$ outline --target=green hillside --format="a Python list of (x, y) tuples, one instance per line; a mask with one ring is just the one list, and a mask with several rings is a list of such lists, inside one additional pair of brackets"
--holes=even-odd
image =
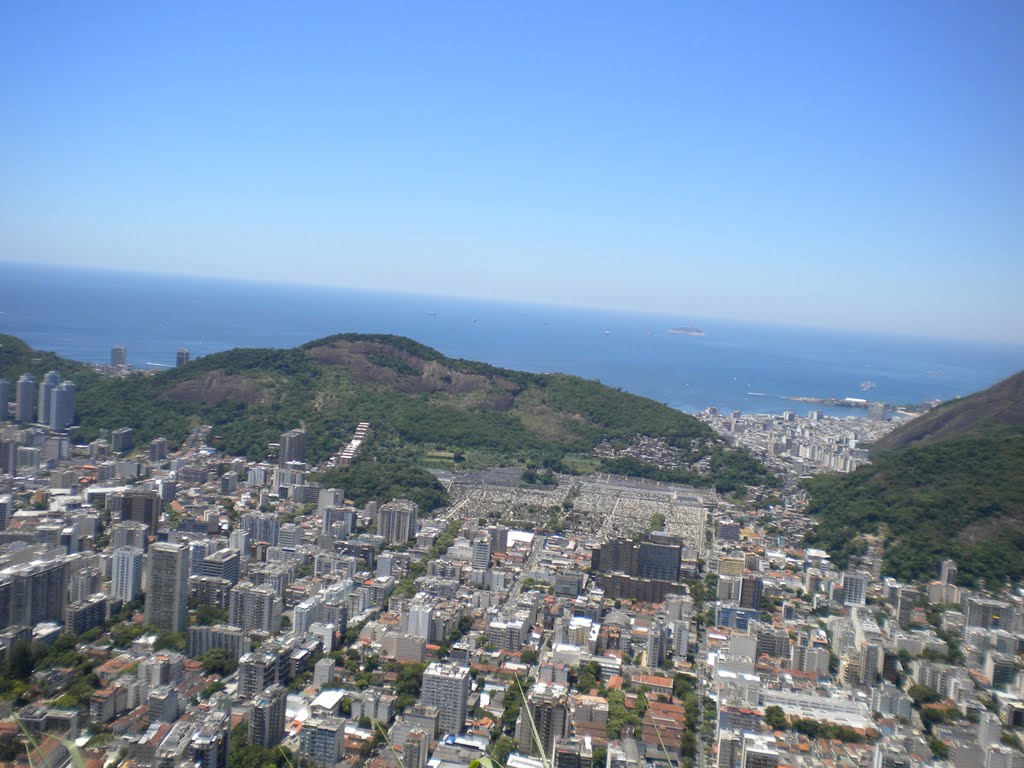
[[(103, 377), (76, 363), (61, 368), (51, 356), (44, 364), (75, 378), (78, 388), (79, 441), (86, 441), (121, 425), (135, 427), (140, 443), (161, 435), (179, 443), (196, 424), (213, 425), (217, 445), (229, 453), (259, 459), (282, 432), (300, 425), (308, 431), (308, 459), (315, 464), (338, 450), (361, 420), (373, 424), (373, 436), (362, 456), (391, 464), (449, 467), (514, 464), (546, 466), (559, 471), (592, 470), (602, 466), (590, 453), (603, 439), (624, 443), (639, 433), (664, 438), (693, 463), (710, 456), (714, 459), (707, 472), (676, 470), (682, 478), (731, 490), (739, 484), (761, 482), (769, 475), (744, 452), (727, 450), (711, 430), (695, 418), (654, 401), (572, 376), (511, 371), (472, 361), (449, 359), (427, 346), (396, 336), (346, 334), (313, 341), (295, 349), (236, 349), (200, 358), (182, 367), (145, 375)], [(7, 372), (36, 355), (13, 337), (0, 337), (0, 343), (22, 348), (19, 360), (5, 365)]]
[(889, 433), (874, 445), (873, 449), (878, 452), (924, 443), (959, 437), (967, 434), (996, 436), (1012, 434), (1015, 429), (1024, 427), (1024, 372), (1020, 372), (981, 392), (941, 404)]
[(937, 408), (891, 433), (875, 450), (872, 463), (848, 475), (817, 477), (807, 482), (811, 495), (810, 512), (818, 517), (818, 527), (808, 536), (808, 543), (830, 550), (837, 565), (844, 567), (850, 555), (862, 552), (867, 544), (862, 534), (879, 534), (885, 542), (885, 573), (907, 579), (933, 576), (940, 558), (951, 557), (958, 561), (962, 580), (968, 583), (980, 578), (995, 580), (1024, 578), (1024, 430), (1019, 417), (1024, 405), (1024, 375), (1018, 374), (988, 390)]
[(60, 357), (54, 353), (34, 350), (22, 340), (16, 337), (0, 333), (0, 378), (8, 380), (13, 388), (15, 382), (24, 372), (34, 376), (37, 382), (49, 371), (56, 371), (62, 378), (71, 379), (78, 383), (92, 382), (99, 377), (89, 366)]

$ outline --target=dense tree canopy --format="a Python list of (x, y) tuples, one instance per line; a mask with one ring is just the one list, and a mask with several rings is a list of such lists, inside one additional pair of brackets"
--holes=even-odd
[(810, 544), (829, 550), (835, 564), (844, 568), (850, 556), (863, 550), (862, 533), (885, 534), (885, 572), (905, 580), (934, 575), (941, 559), (949, 557), (958, 561), (960, 578), (965, 584), (981, 578), (997, 581), (1024, 577), (1024, 483), (1020, 482), (1020, 469), (1024, 464), (1024, 437), (998, 438), (979, 436), (927, 443), (882, 454), (849, 475), (818, 476), (807, 483), (812, 496), (808, 511), (818, 517), (818, 527), (807, 537)]

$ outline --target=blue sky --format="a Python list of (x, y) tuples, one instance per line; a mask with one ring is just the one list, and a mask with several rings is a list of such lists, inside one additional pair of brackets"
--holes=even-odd
[(1024, 342), (1024, 4), (935, 2), (641, 3), (0, 3), (0, 260), (75, 264), (623, 308), (767, 321)]

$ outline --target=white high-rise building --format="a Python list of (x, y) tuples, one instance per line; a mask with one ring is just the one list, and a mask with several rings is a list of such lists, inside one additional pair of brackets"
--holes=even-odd
[(34, 413), (35, 383), (35, 378), (28, 374), (22, 374), (16, 383), (16, 391), (15, 420), (21, 422), (31, 422)]
[(424, 673), (422, 683), (421, 702), (426, 705), (439, 707), (438, 725), (443, 732), (455, 735), (460, 734), (464, 727), (467, 713), (467, 705), (470, 688), (470, 668), (452, 664), (434, 662), (430, 664)]
[(765, 737), (750, 733), (743, 733), (743, 740), (740, 764), (741, 768), (777, 768), (779, 761), (779, 754), (775, 746), (774, 737)]
[(37, 421), (42, 424), (50, 424), (51, 402), (51, 394), (60, 383), (60, 376), (54, 371), (49, 371), (43, 378), (39, 385), (37, 405)]
[(473, 545), (472, 564), (473, 568), (486, 569), (490, 566), (491, 548), (491, 544), (490, 537), (485, 534), (479, 536), (475, 539)]
[(868, 574), (862, 572), (844, 571), (842, 577), (843, 601), (844, 605), (865, 605), (869, 578)]
[(189, 552), (186, 544), (160, 543), (150, 546), (149, 554), (145, 616), (146, 623), (170, 632), (184, 632), (186, 628), (189, 566)]
[(73, 425), (75, 418), (75, 407), (76, 387), (72, 381), (64, 381), (54, 388), (50, 394), (49, 427), (54, 431), (62, 431)]
[(250, 537), (248, 531), (241, 529), (234, 529), (229, 535), (229, 548), (236, 550), (241, 553), (242, 559), (247, 559), (249, 555), (249, 551)]
[(142, 548), (132, 547), (123, 547), (114, 551), (112, 562), (111, 596), (129, 602), (138, 598), (142, 593), (142, 580), (144, 560), (144, 554)]
[(406, 612), (406, 633), (412, 636), (428, 640), (430, 636), (430, 628), (435, 602), (425, 594), (418, 594), (409, 602)]

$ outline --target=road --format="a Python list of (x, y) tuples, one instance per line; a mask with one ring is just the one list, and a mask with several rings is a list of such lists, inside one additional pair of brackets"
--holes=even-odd
[(523, 582), (527, 574), (535, 568), (543, 548), (545, 537), (540, 534), (535, 534), (532, 541), (530, 554), (525, 562), (522, 570), (507, 598), (503, 603), (502, 608), (515, 605), (521, 592)]

